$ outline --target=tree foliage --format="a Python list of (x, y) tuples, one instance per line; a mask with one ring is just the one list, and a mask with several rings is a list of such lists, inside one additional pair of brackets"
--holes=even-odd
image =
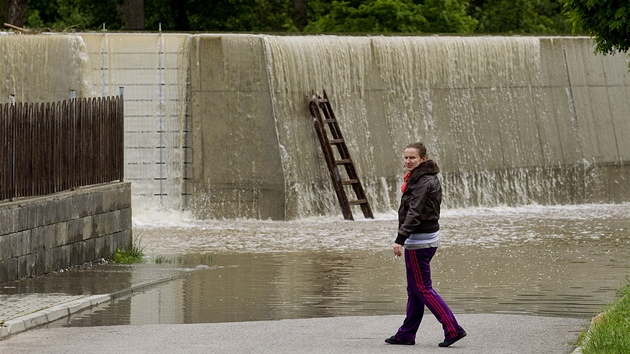
[(566, 22), (566, 18), (562, 13), (562, 5), (561, 0), (473, 0), (471, 3), (470, 12), (475, 19), (479, 21), (478, 32), (483, 33), (566, 33), (570, 32), (570, 26)]
[(611, 54), (617, 51), (622, 52), (627, 52), (630, 48), (630, 1), (626, 0), (565, 0), (565, 9), (576, 32), (584, 31), (595, 38), (596, 46), (596, 51), (606, 54)]
[(423, 3), (417, 4), (410, 0), (369, 0), (354, 4), (348, 1), (333, 1), (330, 12), (307, 26), (304, 31), (317, 32), (391, 32), (412, 33), (429, 32), (436, 33), (447, 32), (470, 33), (474, 28), (477, 22), (466, 14), (466, 2), (457, 0), (428, 0)]
[(26, 23), (29, 27), (62, 31), (72, 29), (89, 29), (93, 30), (102, 28), (103, 24), (109, 29), (116, 30), (122, 28), (122, 0), (105, 0), (101, 1), (81, 0), (28, 0)]
[[(160, 29), (169, 31), (287, 32), (303, 31), (313, 33), (335, 32), (374, 33), (566, 33), (571, 30), (562, 11), (561, 0), (213, 0), (144, 0), (144, 29), (151, 31)], [(128, 0), (27, 0), (26, 27), (56, 30), (100, 30), (105, 23), (107, 30), (128, 30), (129, 18), (124, 13)], [(581, 0), (585, 2), (598, 0)]]

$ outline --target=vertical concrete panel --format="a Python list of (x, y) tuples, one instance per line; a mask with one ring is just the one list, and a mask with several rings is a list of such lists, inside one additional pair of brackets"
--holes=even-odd
[(83, 237), (83, 229), (84, 223), (83, 219), (77, 218), (78, 219), (73, 219), (68, 221), (68, 241), (69, 243), (73, 243), (81, 241)]
[(25, 255), (30, 253), (31, 230), (27, 230), (10, 235), (11, 239), (10, 243), (11, 249), (11, 253), (12, 257), (17, 257)]
[(70, 264), (73, 265), (80, 265), (86, 262), (84, 248), (84, 243), (82, 242), (75, 242), (70, 245), (71, 248), (70, 253)]
[(262, 41), (257, 36), (200, 36), (195, 38), (192, 57), (197, 59), (191, 63), (192, 118), (193, 132), (194, 194), (191, 200), (193, 213), (201, 218), (226, 217), (243, 217), (284, 219), (284, 180), (269, 91)]
[(611, 92), (606, 88), (607, 78), (604, 68), (608, 60), (604, 60), (603, 55), (595, 55), (592, 40), (587, 38), (581, 38), (565, 42), (565, 48), (566, 62), (569, 74), (570, 88), (574, 98), (577, 134), (582, 148), (583, 158), (587, 161), (598, 163), (606, 163), (619, 161), (615, 130), (613, 122), (612, 103), (609, 98)]
[(17, 231), (17, 227), (16, 223), (17, 217), (17, 208), (3, 207), (5, 208), (0, 208), (0, 236), (12, 233)]
[(43, 250), (38, 252), (27, 255), (27, 273), (24, 275), (27, 277), (31, 277), (39, 275), (45, 274), (45, 254)]
[(607, 56), (603, 58), (604, 72), (606, 79), (606, 83), (608, 98), (610, 105), (613, 126), (619, 161), (630, 161), (630, 139), (626, 138), (630, 135), (630, 124), (628, 121), (628, 112), (630, 112), (630, 103), (628, 99), (630, 84), (630, 76), (628, 73), (628, 65), (627, 56), (623, 54), (616, 54)]
[(43, 253), (43, 274), (49, 273), (54, 271), (57, 270), (55, 262), (56, 261), (55, 254), (55, 248), (49, 248), (51, 249), (46, 249)]
[[(583, 46), (591, 47), (592, 43), (586, 43), (584, 39), (576, 39), (574, 40), (567, 40), (563, 42), (565, 61), (568, 73), (569, 83), (572, 87), (584, 87), (588, 85), (587, 70), (585, 60), (589, 60), (584, 57), (584, 53)], [(587, 56), (593, 56), (591, 54)]]
[(18, 279), (18, 258), (11, 258), (0, 261), (0, 282), (12, 281)]
[(589, 86), (589, 99), (592, 111), (592, 119), (595, 121), (592, 123), (595, 142), (598, 148), (598, 152), (594, 159), (595, 162), (604, 163), (618, 162), (619, 160), (617, 137), (615, 130), (615, 125), (613, 120), (612, 111), (613, 102), (610, 101), (609, 88), (603, 86)]
[(542, 125), (540, 115), (546, 113), (541, 110), (541, 106), (535, 105), (533, 98), (533, 90), (538, 92), (538, 88), (527, 87), (525, 88), (514, 88), (514, 103), (516, 119), (515, 121), (516, 133), (512, 137), (518, 139), (520, 153), (515, 165), (520, 167), (529, 166), (544, 166), (544, 154), (540, 132)]
[[(490, 142), (496, 137), (489, 138), (488, 132), (480, 129), (483, 126), (486, 119), (485, 112), (479, 110), (484, 105), (478, 105), (475, 101), (477, 91), (488, 91), (484, 88), (470, 89), (452, 89), (443, 92), (448, 92), (448, 97), (444, 98), (444, 105), (448, 112), (445, 115), (450, 121), (448, 126), (450, 131), (449, 137), (451, 142), (456, 142), (455, 146), (457, 170), (473, 170), (478, 166), (487, 164), (493, 155), (490, 149), (494, 143)], [(516, 118), (513, 114), (506, 114), (500, 111), (498, 116), (487, 116), (495, 122), (502, 119), (509, 120)], [(442, 154), (443, 157), (449, 154)], [(507, 99), (511, 98), (503, 96)], [(501, 107), (500, 103), (497, 107)], [(446, 168), (447, 165), (441, 168)], [(495, 96), (496, 99), (500, 98)]]
[(47, 225), (42, 228), (42, 232), (44, 236), (44, 248), (47, 250), (51, 249), (57, 246), (56, 241), (57, 243), (57, 240), (55, 230), (55, 224), (49, 224), (51, 225)]
[(540, 48), (540, 89), (533, 97), (533, 106), (541, 108), (538, 115), (542, 154), (544, 158), (543, 165), (552, 166), (566, 164), (570, 161), (575, 161), (575, 158), (570, 156), (575, 154), (576, 149), (573, 140), (572, 128), (567, 101), (566, 88), (568, 84), (567, 69), (565, 63), (562, 40), (557, 38), (541, 38), (539, 42)]
[(105, 247), (105, 242), (104, 237), (98, 237), (93, 239), (94, 243), (94, 259), (99, 259), (103, 258), (107, 255), (108, 251), (104, 251)]
[(13, 239), (12, 234), (9, 234), (5, 235), (1, 235), (0, 238), (0, 260), (7, 260), (13, 257), (12, 253), (11, 253), (13, 249), (12, 243)]
[(72, 245), (68, 244), (67, 244), (57, 248), (60, 248), (61, 259), (60, 260), (60, 268), (57, 269), (65, 269), (71, 266), (72, 265), (71, 261), (72, 249), (73, 249)]
[[(554, 106), (553, 99), (554, 92), (551, 87), (541, 87), (540, 91), (535, 104), (542, 108), (538, 116), (538, 128), (543, 160), (542, 163), (543, 166), (556, 166), (566, 163), (564, 143), (569, 146), (565, 140), (563, 143), (564, 132), (558, 123), (558, 118), (556, 114), (556, 107)], [(564, 121), (569, 122), (566, 116), (564, 116)]]
[(0, 259), (0, 280), (2, 280), (2, 282), (6, 282), (14, 280), (10, 276), (8, 270), (8, 264), (9, 260), (5, 259)]
[(54, 244), (53, 242), (54, 247), (58, 247), (63, 245), (68, 244), (69, 239), (68, 230), (68, 223), (64, 221), (65, 222), (60, 222), (53, 225), (53, 230), (52, 228), (53, 235), (50, 235), (55, 239)]
[(18, 102), (50, 102), (68, 99), (70, 90), (75, 90), (79, 96), (90, 89), (84, 88), (85, 82), (82, 78), (82, 70), (85, 59), (85, 49), (81, 37), (74, 35), (2, 35), (0, 39), (0, 53), (4, 53), (0, 60), (0, 71), (3, 75), (3, 79), (0, 83), (0, 103), (9, 103), (9, 95), (13, 94)]
[(132, 209), (130, 208), (120, 209), (119, 222), (119, 230), (132, 230)]
[(599, 152), (599, 147), (595, 131), (596, 127), (591, 104), (590, 99), (591, 98), (588, 87), (584, 86), (573, 86), (571, 89), (573, 94), (576, 123), (575, 128), (577, 131), (576, 135), (581, 144), (583, 157), (585, 161), (593, 162), (602, 161), (602, 157)]
[[(431, 138), (429, 145), (434, 146), (432, 153), (434, 157), (440, 157), (437, 160), (442, 170), (455, 171), (459, 170), (459, 158), (465, 151), (465, 147), (459, 144), (457, 138), (457, 130), (453, 129), (448, 102), (450, 101), (450, 91), (445, 89), (430, 88), (429, 93), (429, 101), (432, 105), (432, 113), (436, 121), (434, 130), (435, 138)], [(438, 152), (446, 150), (449, 143), (451, 147), (455, 147), (451, 154), (442, 154), (435, 156)], [(425, 140), (421, 137), (413, 137), (409, 136), (404, 138), (407, 144), (415, 140)], [(398, 127), (398, 129), (394, 128), (393, 132), (404, 130), (405, 127)], [(401, 157), (403, 148), (406, 144), (403, 144), (399, 151)], [(402, 159), (398, 162), (402, 164)]]
[(19, 257), (17, 257), (17, 279), (23, 278), (27, 277), (29, 272), (28, 261), (28, 255), (23, 255)]
[(94, 239), (88, 239), (84, 241), (83, 240), (84, 245), (83, 250), (84, 248), (85, 256), (85, 260), (88, 261), (96, 260), (98, 259), (97, 255), (95, 242)]
[[(503, 148), (507, 142), (500, 126), (496, 121), (506, 121), (501, 118), (497, 119), (497, 117), (504, 117), (504, 113), (500, 112), (501, 106), (497, 103), (501, 98), (499, 91), (486, 88), (480, 88), (476, 90), (476, 95), (473, 101), (477, 107), (475, 109), (478, 113), (473, 128), (477, 134), (476, 142), (481, 142), (484, 146), (470, 162), (474, 165), (477, 160), (479, 165), (487, 166), (488, 169), (498, 169), (505, 165), (505, 157), (503, 152)], [(457, 170), (457, 167), (446, 164), (442, 167), (453, 171)], [(447, 148), (444, 145), (443, 149)], [(491, 137), (489, 139), (484, 137)]]
[(42, 226), (37, 228), (33, 229), (31, 233), (31, 245), (30, 247), (31, 251), (35, 253), (43, 251), (45, 248), (46, 243), (45, 240), (46, 239), (45, 230)]
[(612, 88), (608, 88), (608, 96), (611, 103), (612, 124), (614, 128), (614, 139), (617, 145), (618, 161), (621, 162), (626, 162), (630, 161), (630, 139), (627, 138), (630, 136), (630, 129), (629, 116), (628, 112), (630, 112), (630, 85), (623, 87), (620, 86)]
[(88, 216), (80, 218), (83, 221), (82, 240), (87, 240), (93, 238), (95, 234), (95, 230), (93, 216)]
[(133, 243), (131, 231), (128, 230), (124, 231), (118, 232), (113, 235), (113, 242), (115, 246), (114, 251), (119, 248), (122, 249), (130, 249), (133, 245)]

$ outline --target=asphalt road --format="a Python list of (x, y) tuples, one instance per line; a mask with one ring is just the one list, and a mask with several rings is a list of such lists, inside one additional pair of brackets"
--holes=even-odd
[(585, 319), (492, 314), (457, 314), (458, 320), (468, 333), (467, 337), (448, 348), (440, 348), (436, 345), (443, 339), (443, 332), (439, 323), (427, 312), (414, 346), (388, 345), (383, 340), (394, 334), (404, 317), (398, 315), (394, 316), (342, 317), (270, 321), (200, 324), (130, 325), (122, 326), (37, 328), (10, 336), (0, 342), (0, 353), (81, 353), (243, 353), (459, 353), (507, 354), (512, 353), (571, 353), (580, 332), (585, 330), (589, 324)]

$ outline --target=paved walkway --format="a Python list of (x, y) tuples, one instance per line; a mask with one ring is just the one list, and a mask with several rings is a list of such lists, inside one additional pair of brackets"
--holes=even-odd
[(76, 296), (62, 294), (58, 295), (54, 294), (23, 294), (21, 295), (0, 295), (0, 323), (4, 323), (9, 320), (28, 315), (36, 311), (47, 309), (84, 299), (89, 296), (81, 295)]
[[(437, 343), (443, 340), (443, 332), (438, 322), (427, 312), (414, 346), (394, 346), (384, 343), (384, 339), (393, 334), (403, 319), (403, 315), (323, 318), (233, 323), (82, 327), (47, 327), (46, 324), (81, 310), (124, 296), (129, 296), (181, 276), (181, 270), (166, 271), (162, 269), (158, 273), (148, 271), (143, 275), (134, 277), (133, 282), (119, 282), (110, 273), (107, 281), (98, 281), (108, 293), (72, 295), (52, 292), (37, 292), (35, 285), (29, 294), (0, 294), (0, 353), (157, 353), (351, 353), (496, 353), (569, 353), (573, 351), (578, 335), (588, 327), (588, 320), (552, 317), (488, 314), (457, 314), (458, 320), (468, 333), (467, 337), (449, 348), (438, 348)], [(32, 282), (60, 282), (53, 277), (43, 277)], [(10, 292), (10, 287), (4, 287), (3, 292)], [(52, 285), (46, 284), (45, 288), (50, 289)], [(121, 283), (127, 288), (119, 288)]]
[(401, 316), (345, 317), (233, 323), (123, 326), (42, 328), (30, 330), (0, 341), (0, 353), (153, 353), (319, 353), (478, 353), (491, 354), (528, 353), (570, 353), (573, 349), (573, 344), (586, 324), (585, 320), (513, 315), (461, 314), (457, 317), (468, 332), (467, 337), (448, 348), (439, 348), (436, 344), (442, 340), (442, 329), (434, 318), (428, 315), (420, 328), (420, 334), (414, 346), (395, 346), (384, 343), (384, 339), (393, 333), (402, 320)]
[[(88, 273), (92, 282), (99, 285), (90, 289), (75, 289), (81, 287), (82, 279), (67, 273), (62, 276), (51, 275), (2, 284), (3, 288), (0, 294), (0, 339), (49, 323), (87, 308), (122, 297), (131, 296), (135, 293), (141, 292), (156, 285), (181, 277), (186, 271), (175, 268), (170, 269), (162, 268), (157, 270), (150, 266), (143, 268), (136, 267), (132, 281), (128, 276), (128, 272), (122, 272), (114, 267), (101, 266), (101, 270)], [(76, 272), (77, 276), (83, 276), (82, 272)], [(74, 291), (79, 294), (70, 294)]]

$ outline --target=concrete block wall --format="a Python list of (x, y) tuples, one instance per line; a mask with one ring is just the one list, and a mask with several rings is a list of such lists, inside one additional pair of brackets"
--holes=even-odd
[(41, 197), (26, 198), (16, 201), (0, 203), (0, 283), (44, 274), (104, 258), (110, 258), (118, 248), (127, 249), (132, 246), (131, 182), (119, 182), (104, 185), (92, 186)]

